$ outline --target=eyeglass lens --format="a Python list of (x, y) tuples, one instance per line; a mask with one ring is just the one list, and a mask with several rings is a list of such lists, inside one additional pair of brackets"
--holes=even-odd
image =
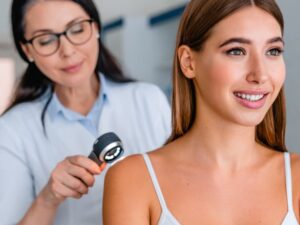
[(58, 34), (51, 33), (39, 35), (32, 40), (32, 44), (34, 48), (37, 52), (38, 53), (42, 55), (50, 55), (55, 53), (58, 49), (60, 45), (60, 37), (61, 35), (65, 35), (70, 42), (75, 45), (78, 45), (86, 43), (90, 38), (92, 33), (92, 29), (91, 22), (90, 20), (86, 21), (82, 21), (72, 25), (72, 26), (68, 28), (65, 32)]

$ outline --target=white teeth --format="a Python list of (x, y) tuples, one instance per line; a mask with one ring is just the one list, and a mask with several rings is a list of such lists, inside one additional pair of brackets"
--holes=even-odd
[(253, 101), (251, 102), (257, 101), (263, 98), (264, 96), (263, 94), (255, 95), (246, 94), (242, 93), (235, 93), (236, 96), (241, 98), (244, 99), (248, 100), (249, 101)]

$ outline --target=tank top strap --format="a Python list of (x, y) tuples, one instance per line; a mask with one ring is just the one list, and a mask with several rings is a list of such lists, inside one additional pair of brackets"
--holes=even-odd
[(292, 182), (291, 169), (290, 154), (287, 152), (284, 153), (285, 168), (286, 186), (287, 197), (288, 205), (288, 209), (289, 211), (293, 210), (293, 206), (292, 189)]
[(166, 202), (165, 201), (158, 181), (154, 170), (150, 159), (148, 155), (149, 154), (143, 153), (145, 154), (142, 154), (144, 159), (149, 173), (157, 195), (161, 206), (163, 211), (167, 210)]

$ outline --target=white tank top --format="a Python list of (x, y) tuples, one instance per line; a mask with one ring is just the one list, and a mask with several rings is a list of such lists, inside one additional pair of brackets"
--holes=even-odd
[[(158, 224), (159, 225), (180, 225), (180, 224), (168, 209), (161, 190), (154, 170), (148, 155), (147, 154), (143, 154), (144, 159), (147, 167), (154, 186), (157, 195), (161, 206), (162, 211), (160, 217)], [(292, 196), (292, 180), (291, 173), (290, 154), (286, 152), (284, 154), (285, 167), (286, 187), (287, 194), (288, 210), (288, 211), (281, 225), (299, 225), (296, 218), (295, 213), (294, 215)]]

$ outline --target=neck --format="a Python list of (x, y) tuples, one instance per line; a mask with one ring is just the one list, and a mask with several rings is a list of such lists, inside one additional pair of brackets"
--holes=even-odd
[(211, 114), (205, 114), (210, 116), (198, 115), (191, 130), (187, 133), (185, 138), (188, 139), (185, 143), (189, 144), (183, 147), (190, 150), (189, 154), (191, 154), (193, 159), (197, 159), (206, 165), (220, 168), (225, 171), (235, 171), (244, 166), (249, 165), (256, 161), (258, 154), (263, 151), (257, 151), (264, 149), (255, 140), (255, 126), (243, 126), (228, 120), (227, 121), (221, 118), (212, 117)]
[(57, 85), (55, 87), (55, 92), (58, 98), (63, 105), (68, 108), (83, 115), (87, 115), (93, 106), (99, 94), (99, 87), (100, 83), (98, 80), (96, 75), (94, 75), (90, 77), (92, 78), (83, 83), (77, 87), (68, 87)]

